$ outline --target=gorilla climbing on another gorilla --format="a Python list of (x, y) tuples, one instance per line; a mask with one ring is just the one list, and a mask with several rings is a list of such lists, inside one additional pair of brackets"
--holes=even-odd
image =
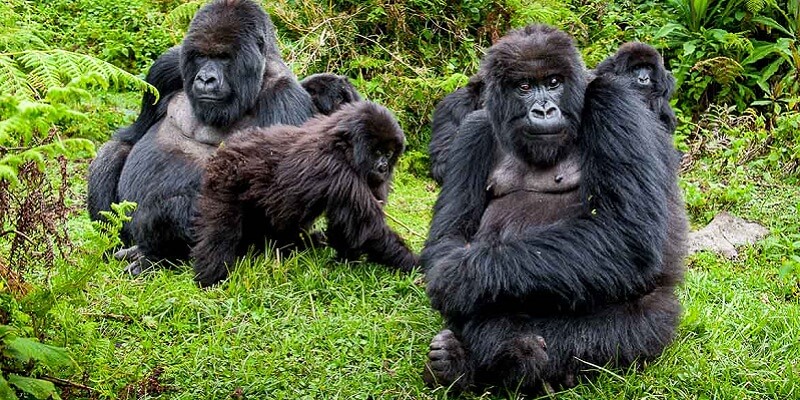
[(417, 264), (417, 259), (398, 235), (386, 225), (382, 208), (387, 198), (393, 168), (403, 149), (404, 136), (396, 121), (388, 110), (372, 102), (349, 103), (329, 116), (317, 116), (299, 127), (279, 126), (268, 128), (251, 128), (233, 135), (209, 161), (199, 202), (198, 243), (192, 250), (196, 279), (201, 286), (210, 286), (226, 278), (237, 256), (243, 254), (252, 245), (263, 245), (265, 238), (272, 240), (279, 247), (299, 245), (302, 235), (308, 234), (314, 221), (324, 212), (327, 218), (327, 239), (340, 258), (355, 259), (365, 253), (369, 260), (407, 271)]
[(433, 307), (443, 315), (447, 327), (432, 339), (424, 376), (426, 382), (463, 389), (496, 385), (529, 393), (572, 385), (594, 365), (623, 368), (658, 356), (672, 340), (682, 310), (674, 291), (682, 279), (687, 223), (677, 182), (678, 159), (671, 139), (656, 115), (647, 108), (630, 80), (604, 73), (590, 82), (577, 49), (569, 35), (548, 26), (534, 25), (508, 34), (488, 50), (481, 67), (484, 84), (484, 108), (469, 115), (453, 140), (444, 181), (421, 260), (426, 272), (427, 292)]
[[(663, 60), (655, 49), (643, 43), (631, 42), (622, 45), (615, 54), (605, 59), (591, 74), (597, 75), (608, 74), (619, 76), (634, 82), (637, 89), (650, 110), (658, 114), (662, 123), (670, 134), (674, 132), (677, 124), (674, 111), (671, 107), (669, 101), (674, 91), (675, 80), (663, 64)], [(468, 114), (483, 107), (483, 93), (485, 85), (479, 73), (469, 79), (468, 85), (446, 96), (437, 106), (434, 112), (429, 153), (431, 165), (431, 174), (434, 180), (441, 185), (446, 172), (449, 148), (453, 139), (458, 133), (458, 129)]]
[(635, 83), (635, 87), (647, 104), (649, 109), (658, 114), (660, 120), (670, 134), (675, 132), (677, 122), (675, 113), (669, 102), (675, 88), (675, 80), (671, 73), (664, 67), (663, 60), (657, 50), (647, 44), (636, 42), (630, 42), (622, 45), (615, 54), (602, 61), (595, 69), (595, 75), (610, 74), (625, 77)]
[[(114, 195), (110, 184), (105, 186), (102, 193), (95, 191), (89, 196), (105, 199), (104, 204), (90, 205), (97, 210), (110, 209), (110, 200), (129, 200), (139, 204), (125, 228), (125, 234), (137, 246), (118, 253), (132, 262), (125, 270), (137, 275), (153, 261), (186, 259), (195, 240), (191, 230), (191, 221), (196, 214), (195, 203), (206, 161), (216, 150), (219, 144), (230, 132), (249, 126), (267, 126), (277, 124), (300, 125), (313, 115), (314, 109), (311, 99), (282, 60), (278, 51), (273, 25), (267, 13), (257, 4), (248, 0), (217, 0), (201, 8), (194, 18), (181, 46), (168, 52), (157, 60), (155, 70), (170, 75), (157, 88), (165, 88), (169, 100), (158, 106), (155, 115), (160, 118), (142, 133), (139, 126), (132, 136), (141, 135), (125, 158), (124, 152), (96, 161), (89, 179), (97, 181), (113, 181), (117, 165), (123, 164)], [(175, 57), (179, 57), (180, 80), (174, 78)], [(175, 92), (174, 86), (179, 80), (184, 90)]]
[(301, 86), (309, 93), (317, 113), (328, 115), (341, 108), (344, 104), (361, 101), (361, 96), (347, 77), (329, 73), (318, 73), (307, 77), (300, 81)]

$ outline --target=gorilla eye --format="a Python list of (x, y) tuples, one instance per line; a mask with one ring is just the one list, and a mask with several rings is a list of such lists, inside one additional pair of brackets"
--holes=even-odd
[(531, 90), (531, 85), (527, 82), (523, 82), (519, 84), (519, 90), (523, 92), (527, 92)]
[(553, 90), (559, 87), (563, 82), (563, 77), (557, 75), (553, 75), (547, 79), (548, 83), (548, 88), (549, 90)]

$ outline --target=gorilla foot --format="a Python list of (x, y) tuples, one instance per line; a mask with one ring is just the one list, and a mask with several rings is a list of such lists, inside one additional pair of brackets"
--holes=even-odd
[(429, 361), (425, 364), (425, 369), (423, 373), (423, 379), (430, 387), (443, 386), (450, 387), (459, 391), (466, 389), (472, 382), (472, 372), (468, 366), (467, 355), (461, 343), (450, 329), (443, 330), (432, 339), (428, 356)]
[(132, 262), (139, 260), (142, 256), (137, 245), (133, 245), (133, 246), (126, 248), (121, 249), (113, 254), (114, 259), (121, 261), (125, 261)]
[(535, 334), (525, 334), (508, 340), (505, 345), (503, 360), (496, 366), (497, 370), (495, 374), (502, 380), (503, 386), (520, 388), (524, 391), (552, 393), (553, 389), (549, 382), (543, 381), (541, 377), (543, 370), (549, 359), (546, 342), (543, 337)]
[(137, 276), (153, 267), (154, 263), (141, 255), (138, 259), (132, 262), (126, 266), (123, 270), (123, 274), (128, 274), (132, 276)]

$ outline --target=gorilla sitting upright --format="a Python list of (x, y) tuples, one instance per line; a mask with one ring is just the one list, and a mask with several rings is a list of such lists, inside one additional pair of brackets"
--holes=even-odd
[(488, 50), (480, 69), (484, 79), (484, 108), (469, 114), (451, 145), (448, 166), (421, 261), (426, 271), (427, 293), (433, 307), (441, 313), (447, 326), (431, 342), (424, 377), (427, 382), (462, 389), (497, 386), (529, 392), (571, 386), (594, 365), (623, 368), (658, 356), (673, 338), (682, 309), (674, 292), (683, 276), (687, 222), (677, 182), (678, 155), (657, 116), (646, 107), (630, 80), (604, 73), (590, 83), (577, 49), (568, 35), (548, 26), (534, 25), (508, 34)]
[[(675, 88), (675, 79), (665, 67), (662, 58), (654, 48), (646, 44), (637, 42), (630, 42), (622, 45), (614, 54), (603, 60), (591, 74), (596, 75), (610, 74), (620, 77), (632, 83), (650, 110), (656, 113), (669, 134), (674, 133), (677, 123), (675, 113), (669, 102)], [(429, 152), (431, 168), (431, 175), (438, 184), (442, 184), (446, 172), (450, 144), (459, 131), (459, 127), (468, 114), (483, 107), (483, 94), (485, 86), (481, 72), (471, 77), (467, 85), (446, 96), (437, 106), (433, 115), (431, 138), (429, 145)]]
[[(116, 193), (105, 193), (98, 198), (133, 201), (139, 204), (124, 232), (137, 247), (120, 252), (120, 256), (132, 262), (125, 270), (137, 275), (153, 261), (187, 259), (194, 239), (191, 229), (191, 221), (196, 213), (195, 204), (205, 164), (224, 138), (234, 131), (249, 126), (268, 126), (276, 124), (300, 125), (313, 115), (314, 107), (309, 96), (280, 57), (272, 23), (266, 12), (257, 3), (247, 0), (217, 0), (201, 8), (195, 16), (179, 49), (168, 52), (157, 61), (159, 69), (169, 72), (176, 59), (172, 52), (179, 55), (180, 78), (183, 90), (170, 94), (164, 115), (136, 140), (129, 154), (94, 162), (124, 164), (119, 175)], [(102, 174), (114, 174), (113, 168), (93, 167), (94, 171), (102, 171), (96, 179), (109, 179)], [(98, 209), (109, 209), (111, 203), (93, 206)], [(167, 82), (174, 86), (174, 77)], [(113, 189), (106, 185), (105, 191)]]

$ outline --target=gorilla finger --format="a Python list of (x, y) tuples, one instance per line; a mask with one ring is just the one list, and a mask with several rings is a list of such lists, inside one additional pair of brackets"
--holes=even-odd
[(433, 361), (444, 360), (446, 360), (450, 358), (450, 352), (446, 350), (433, 350), (428, 353), (428, 358)]
[(117, 260), (124, 261), (128, 261), (130, 262), (135, 261), (142, 257), (137, 245), (135, 245), (130, 247), (121, 249), (113, 254), (113, 257)]

